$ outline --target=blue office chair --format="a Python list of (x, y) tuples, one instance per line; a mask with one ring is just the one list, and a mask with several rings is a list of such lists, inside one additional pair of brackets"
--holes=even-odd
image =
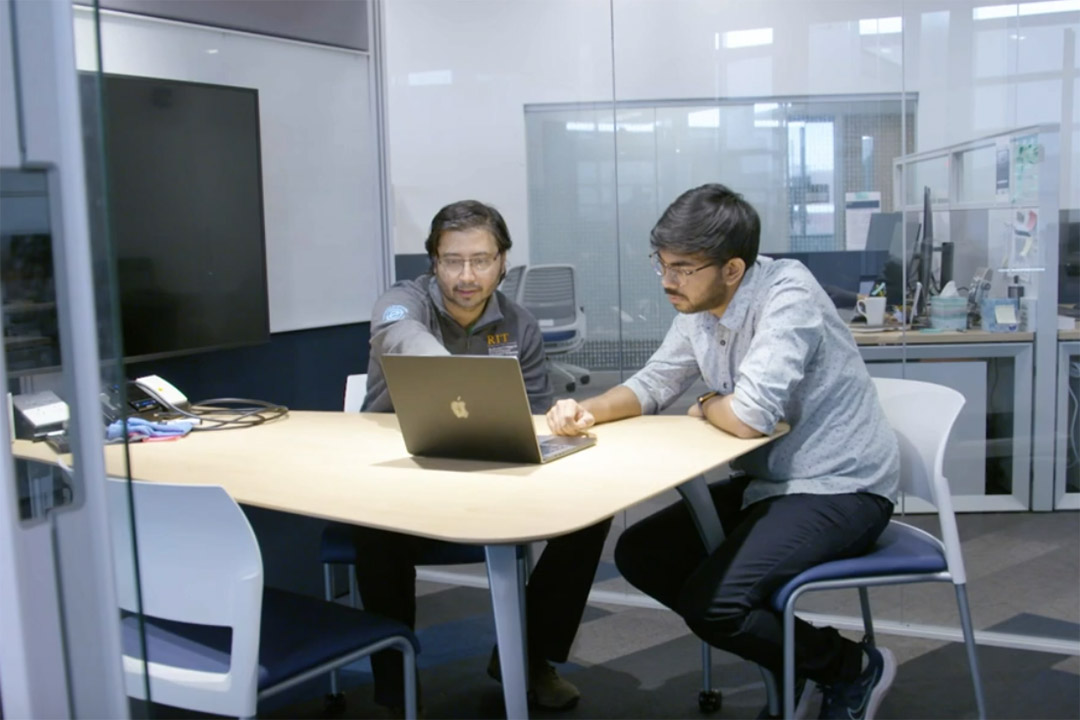
[(415, 657), (420, 645), (413, 632), (402, 623), (356, 609), (264, 586), (261, 556), (255, 535), (240, 508), (220, 486), (132, 482), (110, 478), (107, 482), (114, 559), (122, 620), (123, 668), (128, 696), (205, 713), (254, 718), (258, 701), (387, 647), (399, 648), (404, 656), (406, 717), (417, 717)]
[[(966, 399), (958, 392), (948, 387), (914, 380), (874, 378), (874, 384), (887, 417), (899, 439), (901, 458), (900, 492), (923, 499), (936, 507), (941, 538), (898, 520), (892, 520), (871, 550), (862, 556), (825, 563), (799, 574), (774, 594), (770, 604), (784, 619), (784, 668), (783, 717), (792, 718), (795, 709), (794, 624), (796, 602), (805, 593), (824, 590), (858, 588), (866, 638), (873, 643), (874, 637), (868, 587), (929, 582), (951, 582), (954, 586), (979, 718), (987, 716), (966, 589), (966, 575), (948, 482), (943, 473), (943, 460), (949, 433)], [(723, 536), (704, 481), (700, 480), (681, 492), (690, 506), (706, 547), (714, 548)], [(770, 714), (778, 717), (781, 706), (774, 677), (765, 672)], [(710, 661), (707, 646), (703, 653), (707, 691), (711, 690), (707, 680)]]

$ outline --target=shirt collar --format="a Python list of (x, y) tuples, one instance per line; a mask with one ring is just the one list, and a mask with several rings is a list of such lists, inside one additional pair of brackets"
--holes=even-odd
[[(496, 291), (488, 300), (482, 313), (472, 325), (473, 329), (486, 326), (501, 321), (504, 317), (499, 304)], [(444, 298), (434, 275), (429, 275), (428, 286), (428, 294), (439, 313), (456, 324), (457, 322), (447, 311)]]

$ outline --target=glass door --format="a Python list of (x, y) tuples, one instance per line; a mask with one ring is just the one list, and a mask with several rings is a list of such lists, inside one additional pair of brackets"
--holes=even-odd
[[(118, 329), (110, 300), (113, 295), (105, 234), (90, 232), (90, 209), (101, 206), (105, 189), (95, 178), (103, 148), (92, 143), (84, 155), (84, 124), (96, 115), (94, 98), (80, 110), (71, 6), (65, 1), (0, 0), (0, 139), (0, 285), (4, 345), (0, 368), (7, 382), (9, 413), (0, 413), (0, 432), (11, 434), (0, 458), (3, 491), (0, 495), (0, 619), (6, 635), (0, 651), (0, 692), (5, 717), (126, 717), (131, 714), (125, 695), (118, 588), (137, 599), (139, 586), (134, 571), (114, 576), (113, 532), (130, 533), (133, 520), (129, 507), (108, 507), (105, 475), (128, 476), (122, 447), (106, 448), (101, 397), (120, 380)], [(138, 624), (124, 630), (140, 646)], [(141, 681), (137, 662), (132, 678)]]

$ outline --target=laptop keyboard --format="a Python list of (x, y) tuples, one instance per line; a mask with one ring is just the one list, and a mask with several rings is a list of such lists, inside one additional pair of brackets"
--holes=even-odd
[(545, 455), (579, 446), (581, 442), (579, 438), (563, 436), (552, 436), (547, 438), (541, 439), (539, 441), (541, 452)]

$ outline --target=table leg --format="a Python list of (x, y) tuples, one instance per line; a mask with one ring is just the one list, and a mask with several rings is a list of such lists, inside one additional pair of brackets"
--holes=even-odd
[(525, 659), (526, 653), (523, 618), (524, 596), (518, 574), (518, 548), (513, 545), (485, 545), (489, 583), (495, 620), (505, 706), (508, 720), (526, 720), (528, 715)]

